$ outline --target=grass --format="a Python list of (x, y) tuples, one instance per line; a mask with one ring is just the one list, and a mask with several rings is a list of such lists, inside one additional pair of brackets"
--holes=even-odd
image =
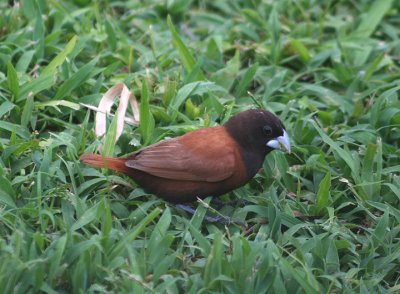
[[(400, 289), (400, 82), (399, 67), (400, 45), (400, 4), (393, 0), (355, 1), (212, 1), (206, 0), (150, 1), (64, 1), (1, 1), (0, 37), (0, 283), (3, 293), (65, 292), (80, 293), (183, 293), (398, 293)], [(258, 105), (275, 112), (284, 122), (295, 146), (290, 156), (276, 151), (267, 157), (262, 170), (248, 185), (224, 196), (223, 200), (246, 199), (250, 204), (227, 206), (219, 211), (247, 223), (247, 228), (207, 223), (203, 218), (213, 210), (199, 203), (195, 216), (187, 216), (173, 206), (145, 193), (130, 178), (79, 164), (78, 155), (96, 151), (102, 141), (94, 135), (94, 114), (79, 103), (97, 105), (102, 94), (117, 82), (124, 82), (142, 101), (142, 127), (126, 126), (122, 136), (115, 145), (109, 132), (107, 152), (121, 156), (167, 137), (177, 136), (191, 130), (221, 123), (236, 112)]]

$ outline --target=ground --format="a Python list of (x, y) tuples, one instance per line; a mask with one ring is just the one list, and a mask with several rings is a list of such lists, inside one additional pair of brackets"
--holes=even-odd
[[(400, 110), (399, 91), (400, 29), (400, 2), (391, 0), (331, 1), (304, 0), (298, 1), (215, 1), (211, 0), (129, 1), (78, 1), (10, 0), (0, 2), (0, 279), (3, 293), (117, 293), (394, 293), (400, 291)], [(121, 81), (134, 92), (140, 103), (141, 127), (126, 124), (121, 138), (115, 143), (115, 125), (108, 128), (104, 153), (121, 156), (168, 137), (174, 137), (191, 130), (223, 123), (233, 114), (251, 107), (261, 107), (274, 112), (282, 119), (292, 140), (292, 154), (274, 151), (265, 160), (263, 168), (249, 184), (221, 198), (237, 202), (223, 207), (195, 203), (196, 214), (192, 216), (142, 190), (128, 176), (83, 166), (78, 159), (81, 154), (97, 152), (102, 140), (94, 134), (94, 112), (80, 103), (97, 106), (103, 93)], [(209, 223), (204, 218), (206, 213), (227, 215), (246, 223), (247, 227)]]

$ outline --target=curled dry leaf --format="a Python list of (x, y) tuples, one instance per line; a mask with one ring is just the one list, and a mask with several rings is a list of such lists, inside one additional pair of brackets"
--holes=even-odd
[[(119, 83), (112, 87), (105, 93), (101, 99), (98, 107), (93, 106), (81, 103), (80, 105), (96, 111), (95, 130), (97, 136), (100, 137), (105, 135), (106, 131), (106, 118), (107, 114), (112, 115), (110, 112), (111, 108), (114, 103), (115, 99), (120, 96), (119, 104), (116, 112), (118, 116), (117, 119), (117, 126), (116, 139), (117, 141), (122, 133), (125, 122), (132, 125), (139, 125), (139, 109), (138, 104), (136, 98), (133, 93), (129, 91), (128, 87), (124, 83)], [(126, 111), (129, 103), (134, 117), (126, 117)]]

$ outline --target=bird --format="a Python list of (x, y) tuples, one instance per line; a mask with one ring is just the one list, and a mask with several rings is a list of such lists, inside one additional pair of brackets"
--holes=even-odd
[(130, 177), (149, 194), (153, 194), (171, 203), (180, 204), (194, 202), (198, 198), (203, 199), (209, 196), (218, 197), (244, 185), (252, 179), (261, 168), (266, 155), (272, 151), (278, 149), (290, 153), (291, 148), (289, 136), (281, 120), (271, 112), (258, 108), (253, 108), (234, 115), (224, 124), (195, 130), (174, 138), (164, 140), (137, 151), (126, 157), (104, 157), (98, 154), (84, 154), (80, 156), (80, 161), (90, 166), (101, 168), (105, 168), (126, 174)]

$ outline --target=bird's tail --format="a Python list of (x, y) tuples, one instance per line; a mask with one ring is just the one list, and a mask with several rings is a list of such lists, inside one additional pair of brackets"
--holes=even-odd
[(86, 164), (95, 167), (97, 167), (109, 169), (122, 172), (127, 172), (130, 170), (129, 169), (125, 164), (126, 159), (124, 158), (108, 157), (104, 157), (100, 155), (96, 154), (82, 154), (84, 155), (80, 156), (80, 161), (81, 161)]

